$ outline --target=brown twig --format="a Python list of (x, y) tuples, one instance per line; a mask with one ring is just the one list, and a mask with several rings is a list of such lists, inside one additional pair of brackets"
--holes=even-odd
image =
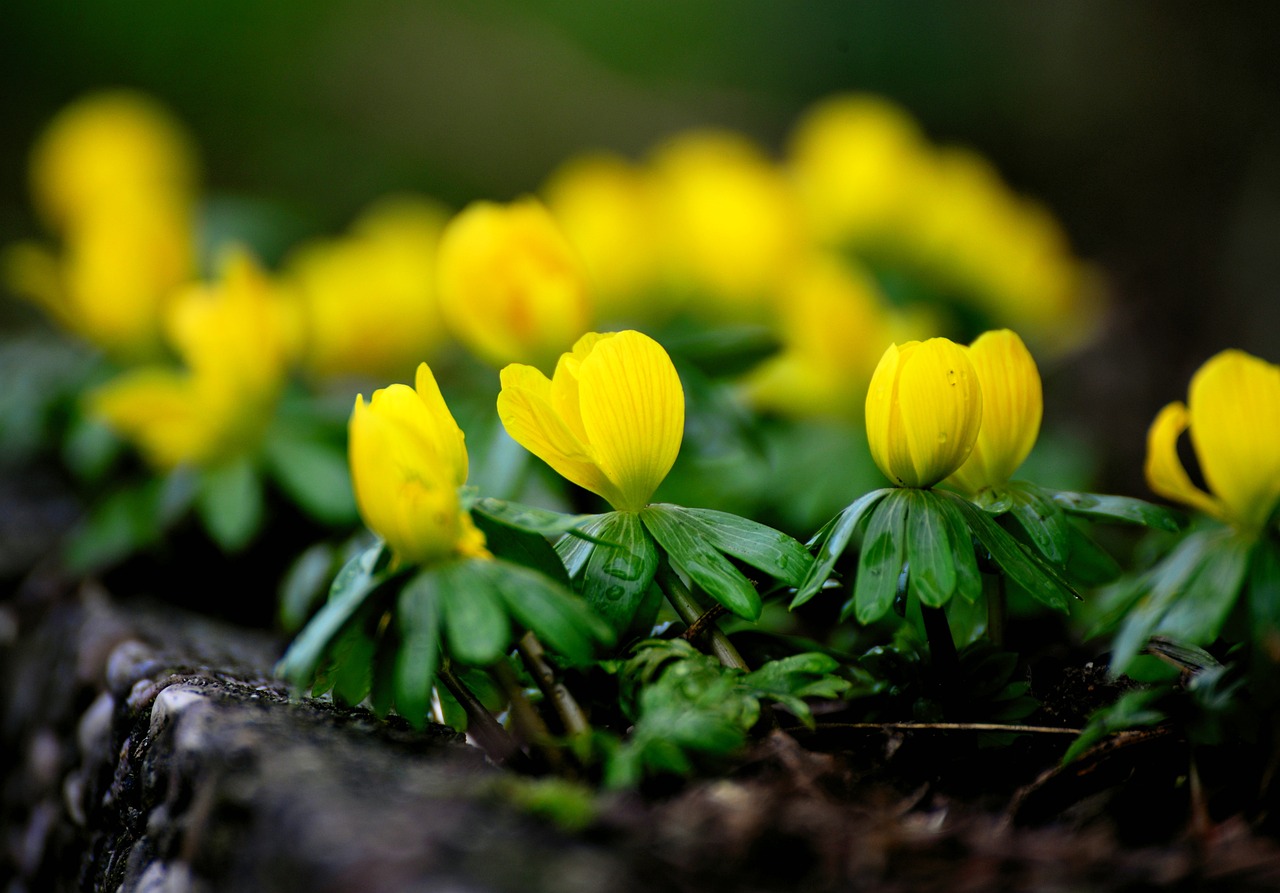
[(526, 632), (517, 645), (517, 649), (528, 671), (548, 702), (552, 704), (564, 727), (566, 733), (571, 736), (589, 736), (591, 729), (587, 717), (566, 686), (559, 682), (551, 665), (547, 662), (542, 644), (532, 632)]

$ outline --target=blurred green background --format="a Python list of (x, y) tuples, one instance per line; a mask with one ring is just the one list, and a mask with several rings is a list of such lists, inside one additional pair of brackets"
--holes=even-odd
[[(534, 189), (557, 163), (579, 150), (601, 146), (636, 155), (667, 135), (696, 125), (732, 126), (777, 152), (797, 115), (815, 99), (843, 89), (881, 92), (909, 108), (935, 142), (967, 144), (988, 156), (1016, 189), (1041, 199), (1060, 216), (1081, 255), (1102, 265), (1115, 303), (1107, 329), (1093, 346), (1045, 371), (1050, 390), (1045, 419), (1074, 429), (1101, 454), (1101, 487), (1147, 496), (1140, 474), (1146, 427), (1162, 403), (1184, 397), (1189, 374), (1212, 353), (1231, 345), (1280, 361), (1280, 98), (1280, 4), (1171, 2), (783, 2), (779, 0), (658, 0), (606, 3), (590, 0), (474, 0), (465, 4), (411, 0), (130, 0), (8, 0), (0, 40), (0, 243), (38, 233), (26, 196), (25, 159), (33, 138), (56, 110), (88, 89), (133, 86), (162, 99), (188, 125), (202, 149), (209, 194), (267, 200), (299, 235), (338, 230), (367, 201), (390, 190), (418, 189), (458, 206), (475, 197), (506, 199)], [(10, 330), (39, 323), (35, 310), (5, 301), (0, 318)]]

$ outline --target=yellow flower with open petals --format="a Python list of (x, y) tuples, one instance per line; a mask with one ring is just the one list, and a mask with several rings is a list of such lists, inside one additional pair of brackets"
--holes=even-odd
[(647, 336), (633, 330), (616, 333), (589, 333), (578, 340), (572, 351), (561, 356), (551, 380), (532, 366), (513, 364), (502, 370), (497, 412), (511, 437), (570, 481), (603, 497), (618, 511), (636, 511), (644, 507), (675, 461), (683, 435), (684, 397), (679, 377), (664, 348)]
[(483, 537), (461, 506), (458, 490), (467, 480), (468, 460), (463, 434), (448, 409), (430, 368), (424, 363), (418, 367), (414, 389), (400, 383), (375, 391), (369, 403), (358, 395), (349, 423), (349, 463), (357, 505), (366, 524), (387, 543), (399, 562), (428, 563), (454, 555), (487, 556)]
[(1026, 458), (1036, 442), (1042, 417), (1043, 403), (1041, 380), (1034, 360), (1019, 336), (1009, 329), (985, 332), (968, 347), (968, 355), (976, 371), (982, 394), (982, 424), (972, 451), (964, 464), (946, 480), (960, 490), (971, 495), (1007, 482)]
[[(1191, 379), (1188, 403), (1174, 402), (1161, 409), (1149, 431), (1145, 473), (1152, 491), (1226, 521), (1248, 535), (1262, 529), (1280, 502), (1280, 367), (1238, 350), (1226, 350), (1209, 359)], [(1178, 457), (1176, 447), (1178, 437), (1189, 428), (1196, 459), (1210, 492), (1196, 487)]]
[(926, 341), (890, 345), (873, 373), (866, 400), (867, 435), (872, 457), (884, 474), (900, 486), (928, 489), (952, 473), (967, 459), (979, 434), (984, 411), (978, 376), (964, 348), (944, 338), (933, 338)]
[(590, 327), (591, 307), (582, 262), (544, 206), (532, 198), (505, 205), (476, 201), (450, 221), (441, 237), (437, 258), (437, 281), (441, 310), (452, 333), (469, 349), (494, 366), (517, 361), (547, 366)]

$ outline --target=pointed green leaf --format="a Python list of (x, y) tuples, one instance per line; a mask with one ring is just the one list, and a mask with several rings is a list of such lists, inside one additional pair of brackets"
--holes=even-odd
[(981, 598), (983, 587), (982, 578), (978, 568), (974, 545), (973, 537), (963, 517), (950, 499), (943, 498), (932, 500), (934, 509), (941, 517), (946, 527), (948, 541), (954, 561), (956, 580), (956, 590), (963, 599), (971, 604), (976, 603)]
[(1074, 523), (1068, 521), (1069, 548), (1067, 564), (1063, 569), (1068, 579), (1085, 587), (1095, 587), (1111, 582), (1121, 574), (1122, 569), (1115, 559)]
[(811, 553), (798, 541), (772, 528), (730, 513), (705, 509), (689, 509), (671, 505), (662, 505), (663, 509), (684, 514), (696, 520), (710, 543), (718, 550), (766, 573), (778, 580), (793, 586), (799, 585), (805, 578), (813, 561)]
[(358, 622), (345, 627), (335, 641), (331, 649), (333, 668), (331, 675), (333, 683), (332, 693), (336, 703), (346, 705), (357, 705), (368, 695), (371, 684), (371, 670), (375, 647), (374, 642), (362, 623)]
[(440, 608), (444, 583), (432, 569), (418, 574), (401, 589), (397, 602), (396, 619), (400, 640), (393, 667), (395, 710), (418, 729), (425, 725), (431, 708), (431, 694), (440, 655)]
[(883, 488), (863, 495), (829, 522), (809, 544), (818, 546), (816, 557), (798, 588), (797, 594), (789, 608), (794, 609), (805, 603), (819, 592), (830, 576), (837, 561), (844, 552), (862, 520), (881, 500), (894, 491), (890, 488)]
[(593, 657), (596, 643), (613, 644), (612, 629), (579, 598), (551, 579), (533, 570), (503, 561), (487, 562), (486, 573), (492, 578), (495, 588), (503, 598), (508, 612), (520, 625), (534, 633), (546, 645), (563, 656), (573, 665), (585, 664)]
[(1155, 634), (1191, 644), (1208, 644), (1216, 638), (1239, 595), (1248, 568), (1250, 555), (1249, 544), (1236, 536), (1224, 536), (1205, 556), (1177, 598), (1171, 602), (1154, 630)]
[(496, 661), (507, 651), (511, 638), (510, 622), (502, 596), (488, 568), (486, 558), (452, 562), (435, 568), (432, 575), (436, 582), (444, 630), (450, 657), (462, 664), (486, 666)]
[(390, 623), (381, 629), (381, 635), (377, 642), (372, 668), (371, 685), (369, 696), (370, 708), (379, 719), (384, 719), (389, 715), (395, 704), (396, 669), (401, 643), (395, 623)]
[(906, 530), (911, 494), (906, 490), (892, 490), (880, 501), (870, 519), (859, 561), (853, 599), (843, 607), (841, 620), (854, 612), (860, 624), (868, 624), (882, 617), (892, 606), (906, 558)]
[(1182, 515), (1174, 510), (1134, 498), (1100, 494), (1045, 490), (1048, 495), (1068, 513), (1097, 520), (1127, 522), (1177, 533), (1182, 527)]
[(331, 587), (328, 602), (307, 624), (292, 643), (276, 668), (276, 674), (300, 689), (311, 685), (314, 674), (330, 645), (339, 632), (355, 615), (370, 594), (385, 579), (378, 568), (385, 547), (379, 543), (352, 558), (337, 575)]
[(580, 535), (571, 536), (565, 535), (555, 542), (554, 547), (570, 580), (576, 580), (583, 572), (593, 549), (598, 542), (608, 545), (614, 545), (600, 539), (599, 534), (614, 513), (607, 513), (590, 517), (580, 530)]
[(291, 632), (299, 629), (321, 599), (332, 576), (332, 569), (336, 561), (335, 548), (327, 543), (317, 543), (302, 552), (291, 564), (280, 585), (280, 602), (278, 617), (284, 629)]
[(638, 513), (645, 526), (668, 555), (674, 565), (692, 580), (717, 602), (736, 615), (752, 621), (758, 619), (762, 610), (762, 602), (758, 592), (749, 580), (726, 558), (709, 543), (701, 523), (679, 511), (671, 511), (662, 505), (650, 505)]
[(1007, 576), (1043, 604), (1066, 613), (1071, 599), (1079, 597), (1056, 570), (1041, 560), (996, 523), (992, 517), (960, 496), (944, 491), (935, 491), (942, 496), (951, 500), (960, 512), (970, 530), (989, 552), (995, 562)]
[(588, 605), (610, 625), (621, 642), (637, 622), (658, 565), (657, 552), (652, 538), (635, 512), (615, 512), (600, 516), (594, 532), (613, 545), (589, 543), (579, 588)]
[(1070, 550), (1070, 535), (1069, 526), (1062, 508), (1033, 485), (1018, 483), (1009, 486), (1011, 501), (1009, 513), (1023, 529), (1032, 545), (1046, 560), (1059, 567), (1064, 566)]
[(906, 549), (910, 589), (925, 606), (939, 607), (947, 603), (955, 593), (958, 583), (953, 552), (947, 528), (947, 521), (942, 509), (936, 507), (945, 500), (930, 491), (907, 491), (909, 509), (906, 528)]
[(568, 585), (569, 580), (562, 562), (554, 547), (548, 542), (545, 536), (499, 523), (480, 513), (473, 514), (477, 527), (485, 534), (487, 548), (496, 556), (538, 571), (559, 583)]
[(196, 508), (209, 534), (224, 551), (235, 552), (246, 546), (260, 529), (265, 511), (262, 483), (257, 471), (247, 459), (202, 472), (196, 497)]
[(280, 487), (304, 512), (324, 524), (338, 526), (355, 524), (358, 517), (345, 451), (339, 446), (315, 439), (277, 437), (266, 440), (265, 454), (272, 477)]
[(472, 511), (498, 524), (547, 537), (555, 537), (564, 534), (600, 542), (584, 529), (589, 522), (597, 516), (591, 515), (570, 515), (489, 497), (480, 497), (471, 506)]

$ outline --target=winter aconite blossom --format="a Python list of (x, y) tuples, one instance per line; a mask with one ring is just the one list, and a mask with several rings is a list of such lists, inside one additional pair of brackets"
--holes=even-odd
[[(1209, 359), (1192, 377), (1187, 405), (1177, 401), (1162, 408), (1149, 430), (1145, 477), (1154, 492), (1212, 515), (1251, 535), (1265, 526), (1280, 501), (1280, 367), (1238, 350), (1226, 350)], [(1180, 435), (1187, 430), (1209, 493), (1196, 486), (1178, 458), (1176, 444)]]
[(349, 423), (349, 465), (358, 508), (366, 524), (387, 543), (399, 562), (428, 563), (455, 555), (484, 556), (484, 539), (461, 506), (458, 488), (465, 484), (469, 465), (463, 434), (451, 414), (429, 367), (424, 363), (418, 367), (414, 389), (398, 383), (374, 392), (368, 404), (358, 396)]
[(634, 512), (644, 507), (675, 461), (683, 437), (684, 397), (679, 377), (665, 350), (656, 341), (634, 330), (615, 333), (588, 333), (575, 344), (572, 351), (561, 356), (551, 380), (531, 365), (511, 365), (502, 370), (497, 412), (511, 437), (570, 481), (603, 497), (619, 512)]
[(175, 297), (166, 319), (170, 343), (185, 364), (184, 370), (149, 365), (130, 370), (88, 395), (89, 410), (122, 435), (136, 442), (152, 464), (163, 469), (186, 464), (204, 467), (216, 466), (249, 453), (260, 444), (283, 382), (294, 339), (290, 319), (276, 286), (247, 253), (235, 251), (226, 258), (218, 282), (191, 286)]
[(1008, 329), (985, 332), (969, 346), (967, 351), (976, 373), (982, 392), (982, 423), (970, 457), (946, 481), (969, 495), (1006, 484), (1030, 452), (1037, 439), (1043, 411), (1041, 380), (1034, 359), (1018, 335)]
[(968, 457), (979, 434), (983, 415), (983, 401), (978, 376), (964, 348), (944, 338), (933, 338), (926, 341), (890, 345), (873, 373), (866, 400), (866, 426), (871, 455), (881, 471), (898, 485), (913, 488), (930, 488), (960, 467)]
[(590, 327), (591, 305), (583, 263), (544, 206), (530, 197), (505, 206), (487, 202), (474, 202), (449, 222), (441, 238), (437, 258), (437, 284), (444, 320), (458, 340), (481, 358), (497, 366), (519, 361), (549, 368), (556, 358)]

